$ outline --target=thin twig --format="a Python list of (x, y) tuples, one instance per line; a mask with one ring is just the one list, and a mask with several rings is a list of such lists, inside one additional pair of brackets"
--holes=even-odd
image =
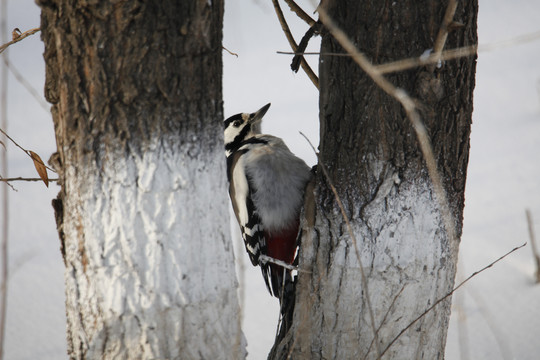
[[(448, 36), (449, 26), (452, 22), (457, 8), (457, 0), (449, 0), (442, 23), (437, 36), (436, 40), (434, 44), (434, 54), (437, 62), (441, 60), (441, 56)], [(435, 68), (432, 64), (429, 71), (433, 72)]]
[[(382, 74), (385, 74), (408, 70), (413, 68), (437, 63), (440, 61), (450, 60), (470, 56), (476, 54), (479, 49), (478, 45), (472, 45), (444, 51), (438, 57), (433, 53), (425, 57), (416, 57), (404, 59), (373, 66)], [(309, 52), (293, 52), (277, 51), (276, 54), (289, 55), (313, 55), (324, 56), (347, 57), (352, 57), (353, 55), (346, 53), (331, 53)]]
[(293, 12), (299, 17), (307, 23), (310, 27), (314, 25), (317, 22), (310, 16), (298, 5), (296, 3), (294, 0), (284, 0)]
[(526, 215), (531, 246), (536, 265), (536, 269), (535, 278), (536, 283), (540, 283), (540, 255), (538, 252), (532, 219), (532, 215), (529, 209), (526, 209)]
[(440, 54), (432, 53), (424, 58), (425, 57), (410, 58), (387, 63), (376, 66), (382, 74), (392, 73), (406, 70), (417, 67), (439, 63), (441, 61), (450, 60), (475, 55), (478, 50), (478, 45), (472, 45), (444, 51)]
[[(39, 178), (30, 178), (16, 177), (14, 178), (0, 178), (0, 182), (5, 182), (20, 181), (35, 182), (39, 181), (43, 181), (43, 179)], [(48, 181), (54, 181), (52, 182), (59, 181), (59, 179), (58, 178), (50, 179), (49, 177)]]
[[(413, 57), (377, 65), (374, 67), (379, 70), (381, 74), (385, 74), (408, 70), (413, 68), (437, 63), (440, 61), (452, 60), (477, 54), (522, 44), (540, 40), (540, 31), (531, 33), (525, 34), (512, 38), (487, 44), (473, 45), (456, 48), (443, 51), (438, 58), (433, 52), (426, 57)], [(305, 52), (301, 53), (297, 52), (293, 52), (277, 51), (278, 54), (289, 55), (302, 55), (306, 56), (313, 55), (322, 56), (353, 57), (348, 53), (333, 53)]]
[(49, 115), (50, 113), (50, 106), (39, 93), (12, 64), (8, 61), (7, 57), (4, 57), (4, 62), (7, 67), (11, 72), (15, 78), (30, 94), (40, 105)]
[(383, 356), (386, 352), (397, 340), (402, 335), (418, 321), (431, 311), (434, 308), (449, 297), (456, 291), (475, 276), (490, 268), (500, 261), (514, 252), (524, 247), (528, 243), (525, 243), (511, 250), (488, 265), (477, 271), (472, 274), (452, 290), (441, 298), (436, 301), (433, 305), (428, 308), (416, 318), (406, 327), (400, 331), (396, 337), (388, 344), (386, 348), (382, 351), (381, 356)]
[(380, 355), (380, 350), (379, 346), (377, 328), (376, 330), (373, 309), (371, 303), (368, 287), (368, 281), (364, 271), (360, 253), (355, 235), (338, 193), (330, 178), (322, 159), (309, 139), (301, 132), (300, 133), (307, 141), (313, 150), (318, 159), (319, 165), (336, 199), (339, 208), (347, 226), (348, 231), (354, 246), (355, 252), (359, 265), (363, 290), (365, 294), (366, 302), (370, 319), (370, 322), (374, 336), (374, 340), (376, 344), (376, 348), (379, 355)]
[[(382, 327), (385, 323), (388, 316), (390, 312), (393, 308), (398, 298), (404, 290), (407, 285), (408, 284), (406, 284), (402, 286), (400, 290), (394, 297), (382, 320), (378, 328), (377, 329), (377, 333), (378, 335)], [(370, 343), (366, 353), (362, 359), (366, 359), (370, 351), (374, 341), (375, 341), (375, 336)]]
[(41, 160), (36, 158), (33, 156), (32, 155), (29, 150), (26, 149), (21, 146), (16, 142), (1, 128), (0, 127), (0, 132), (14, 144), (22, 150), (34, 161), (36, 161), (41, 164), (48, 169), (53, 172), (56, 173), (56, 171), (45, 164)]
[(233, 52), (232, 52), (224, 46), (222, 46), (222, 49), (228, 52), (229, 54), (234, 56), (238, 58), (238, 54)]
[[(308, 45), (312, 37), (321, 32), (322, 24), (318, 22), (311, 26), (302, 38), (299, 43), (296, 51), (298, 53), (304, 52)], [(304, 59), (303, 55), (295, 55), (292, 60), (291, 65), (291, 69), (295, 72), (297, 72), (302, 59)]]
[[(277, 0), (272, 0), (273, 5), (277, 16), (283, 31), (293, 51), (297, 51), (298, 46), (292, 34), (279, 4)], [(307, 62), (303, 57), (301, 63), (302, 68), (306, 74), (310, 79), (317, 89), (319, 89), (319, 80)]]
[(311, 52), (301, 52), (281, 51), (276, 51), (277, 54), (284, 55), (304, 55), (302, 56), (309, 55), (326, 56), (347, 57), (351, 57), (351, 55), (350, 54), (340, 53), (331, 53)]
[(5, 49), (11, 45), (20, 41), (27, 37), (36, 33), (36, 32), (40, 31), (40, 28), (33, 28), (35, 29), (31, 29), (24, 32), (17, 37), (10, 41), (0, 46), (0, 53), (2, 53)]
[[(6, 185), (10, 187), (13, 191), (18, 192), (18, 190), (8, 181), (2, 179), (4, 179), (1, 175), (0, 177), (0, 182), (5, 182)], [(0, 358), (1, 360), (1, 356)]]

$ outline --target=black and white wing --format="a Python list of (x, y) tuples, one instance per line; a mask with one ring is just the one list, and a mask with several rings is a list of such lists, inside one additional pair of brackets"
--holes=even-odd
[(269, 275), (269, 265), (259, 262), (259, 256), (267, 253), (267, 247), (264, 232), (263, 224), (252, 200), (252, 195), (254, 190), (246, 173), (245, 169), (243, 156), (247, 151), (240, 150), (233, 153), (227, 159), (227, 171), (229, 182), (229, 193), (236, 218), (240, 226), (242, 237), (244, 241), (245, 247), (251, 261), (254, 266), (260, 265), (268, 289), (270, 292)]

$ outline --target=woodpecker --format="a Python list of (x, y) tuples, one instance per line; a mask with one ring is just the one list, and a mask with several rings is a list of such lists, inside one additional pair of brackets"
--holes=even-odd
[(253, 113), (242, 113), (234, 115), (224, 121), (224, 137), (227, 162), (227, 172), (229, 183), (229, 193), (236, 218), (240, 227), (246, 250), (253, 265), (260, 266), (268, 291), (273, 295), (281, 299), (283, 294), (281, 288), (291, 282), (291, 271), (275, 264), (268, 264), (260, 259), (261, 254), (290, 264), (294, 262), (297, 246), (296, 241), (299, 229), (299, 216), (305, 188), (311, 177), (310, 169), (304, 161), (294, 155), (280, 138), (271, 135), (261, 134), (261, 121), (270, 106), (270, 103)]

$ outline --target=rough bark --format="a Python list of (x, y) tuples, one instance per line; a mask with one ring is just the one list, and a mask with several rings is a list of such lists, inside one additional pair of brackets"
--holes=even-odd
[[(320, 155), (341, 198), (354, 231), (362, 264), (368, 280), (368, 287), (378, 338), (376, 343), (367, 307), (365, 286), (361, 280), (356, 250), (326, 179), (319, 170), (313, 204), (307, 204), (299, 266), (308, 272), (299, 272), (293, 326), (278, 344), (275, 358), (314, 359), (375, 359), (408, 324), (453, 287), (459, 242), (448, 239), (442, 218), (413, 128), (400, 104), (381, 91), (349, 57), (322, 56), (320, 63), (320, 112), (321, 132)], [(475, 71), (475, 56), (442, 63), (433, 69), (423, 67), (387, 76), (389, 80), (418, 100), (422, 118), (428, 130), (453, 215), (457, 236), (461, 235)], [(377, 64), (421, 55), (433, 46), (446, 9), (447, 1), (350, 1), (325, 1), (329, 14), (373, 63)], [(402, 335), (383, 356), (389, 359), (443, 359), (450, 308), (449, 300), (442, 303)], [(476, 26), (477, 1), (460, 2), (454, 19), (464, 25), (449, 32), (446, 49), (470, 45), (477, 43)], [(321, 53), (344, 52), (329, 33), (323, 33)]]
[(229, 230), (225, 169), (222, 141), (222, 69), (221, 50), (223, 1), (94, 1), (42, 0), (42, 38), (45, 44), (46, 78), (45, 94), (51, 103), (58, 151), (52, 160), (61, 180), (61, 191), (54, 203), (65, 262), (67, 329), (69, 356), (73, 358), (102, 358), (219, 359), (242, 358), (245, 354), (238, 316), (239, 311)]

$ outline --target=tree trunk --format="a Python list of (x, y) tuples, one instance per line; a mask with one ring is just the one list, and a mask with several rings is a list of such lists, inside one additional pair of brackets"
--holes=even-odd
[(222, 126), (222, 65), (221, 52), (223, 1), (92, 1), (42, 0), (42, 38), (45, 44), (46, 78), (45, 93), (52, 106), (58, 152), (52, 160), (61, 180), (61, 192), (54, 202), (58, 228), (64, 250), (69, 357), (76, 358), (232, 359), (245, 357), (245, 347), (240, 328), (232, 247), (230, 241)]
[[(443, 359), (451, 302), (447, 299), (418, 321), (387, 349), (393, 339), (417, 317), (453, 288), (459, 241), (447, 238), (442, 217), (415, 133), (401, 105), (380, 90), (350, 57), (322, 56), (320, 62), (320, 84), (321, 158), (342, 201), (357, 241), (357, 251), (328, 183), (319, 167), (313, 203), (307, 204), (299, 266), (309, 272), (299, 272), (293, 326), (277, 346), (276, 358), (285, 358), (290, 353), (294, 359), (374, 359), (382, 355), (388, 359)], [(422, 118), (428, 131), (449, 202), (458, 239), (461, 234), (476, 58), (469, 57), (388, 75), (388, 79), (418, 100)], [(325, 1), (328, 13), (372, 62), (378, 64), (410, 57), (418, 57), (433, 46), (447, 7), (447, 1), (349, 1)], [(476, 26), (477, 1), (459, 2), (454, 19), (462, 24), (449, 32), (446, 49), (472, 45), (477, 43)], [(320, 53), (344, 52), (328, 32), (324, 32)], [(361, 278), (358, 254), (367, 279), (367, 289)], [(374, 320), (372, 325), (366, 293), (368, 293)]]

